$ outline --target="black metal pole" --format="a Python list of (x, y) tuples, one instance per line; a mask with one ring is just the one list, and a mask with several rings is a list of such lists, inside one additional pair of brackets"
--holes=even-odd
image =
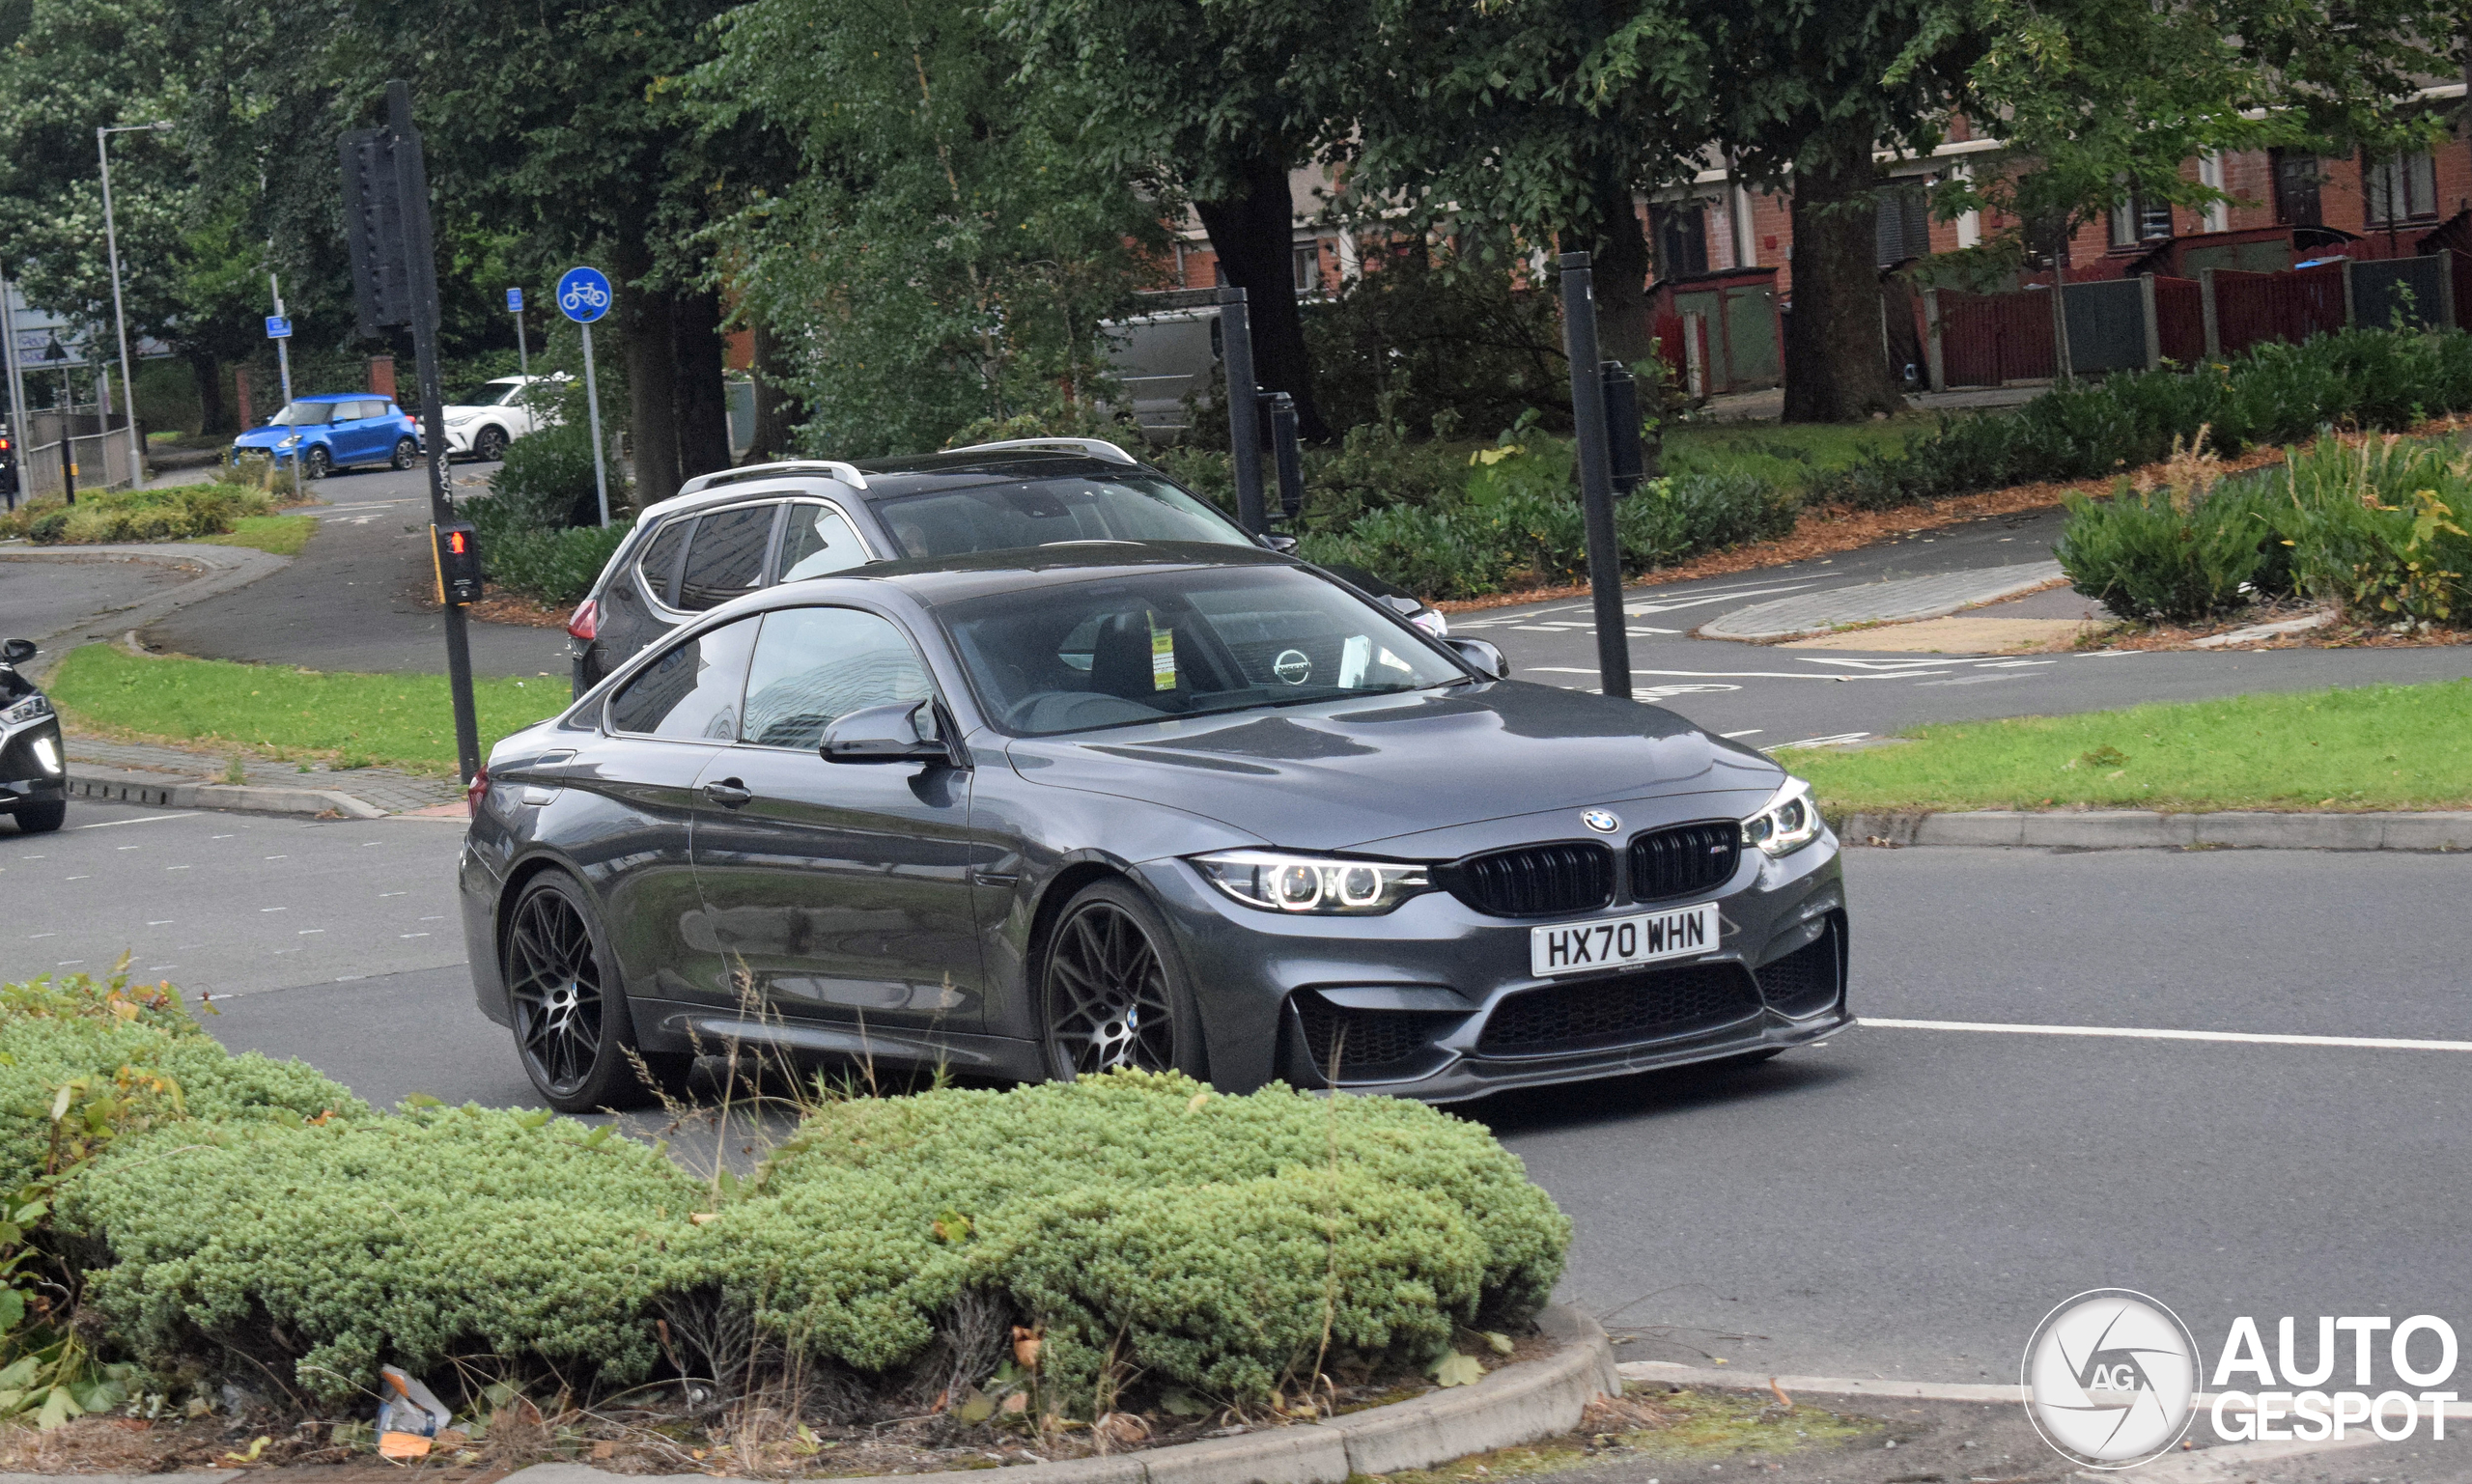
[(1258, 537), (1267, 531), (1261, 463), (1258, 394), (1250, 339), (1246, 289), (1222, 288), (1220, 292), (1222, 338), (1239, 523), (1249, 533)]
[[(403, 79), (394, 79), (387, 85), (388, 124), (396, 142), (393, 155), (411, 272), (411, 323), (429, 475), (434, 564), (437, 561), (435, 528), (456, 522), (447, 467), (440, 377), (435, 345), (438, 307), (425, 167), (412, 119), (409, 88)], [(440, 591), (461, 777), (467, 785), (481, 767), (465, 611)]]
[(1560, 254), (1565, 343), (1569, 364), (1587, 556), (1603, 694), (1628, 699), (1632, 697), (1626, 622), (1622, 607), (1619, 551), (1615, 522), (1610, 452), (1589, 255), (1582, 251)]

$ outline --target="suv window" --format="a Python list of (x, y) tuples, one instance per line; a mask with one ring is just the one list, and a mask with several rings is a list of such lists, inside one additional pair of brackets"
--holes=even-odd
[(658, 529), (646, 545), (637, 565), (644, 589), (649, 596), (665, 604), (672, 603), (679, 561), (688, 532), (694, 523), (693, 517), (669, 519)]
[(1161, 477), (1137, 475), (1117, 477), (1076, 477), (990, 484), (879, 500), (872, 507), (911, 558), (938, 558), (975, 551), (1020, 548), (1075, 541), (1183, 541), (1243, 546), (1253, 544), (1231, 520)]
[(843, 514), (829, 505), (795, 502), (791, 507), (779, 558), (780, 582), (837, 573), (867, 562), (870, 557)]
[(723, 510), (703, 516), (695, 526), (681, 577), (676, 606), (691, 612), (708, 609), (759, 587), (772, 522), (780, 506), (770, 503)]
[(812, 607), (778, 610), (766, 615), (749, 674), (742, 741), (767, 746), (814, 750), (830, 722), (849, 712), (871, 706), (929, 699), (935, 694), (931, 679), (902, 630), (879, 615), (849, 608)]
[(738, 710), (759, 619), (749, 616), (672, 646), (620, 689), (610, 700), (606, 716), (613, 731), (682, 740), (732, 740), (737, 734)]

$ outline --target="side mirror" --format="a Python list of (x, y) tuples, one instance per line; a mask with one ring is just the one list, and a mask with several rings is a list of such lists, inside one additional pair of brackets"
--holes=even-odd
[(34, 641), (22, 638), (12, 638), (0, 644), (0, 661), (15, 666), (33, 658), (39, 651)]
[(1443, 641), (1471, 666), (1489, 679), (1501, 680), (1508, 678), (1509, 667), (1506, 658), (1499, 648), (1488, 641), (1475, 638), (1451, 637)]
[(921, 701), (866, 707), (845, 714), (828, 726), (819, 751), (825, 761), (836, 763), (951, 763), (953, 751), (940, 733), (933, 702)]
[(1298, 546), (1298, 539), (1293, 535), (1274, 533), (1263, 535), (1259, 538), (1263, 546), (1269, 549), (1283, 554), (1292, 554)]

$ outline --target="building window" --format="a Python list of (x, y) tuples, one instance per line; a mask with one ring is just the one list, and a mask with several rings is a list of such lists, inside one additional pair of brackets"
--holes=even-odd
[(2113, 208), (2111, 214), (2111, 240), (2114, 247), (2127, 247), (2149, 241), (2168, 239), (2174, 236), (2173, 210), (2169, 202), (2151, 202), (2133, 194), (2130, 199)]
[(1649, 225), (1658, 277), (1671, 279), (1707, 273), (1709, 266), (1705, 205), (1697, 200), (1671, 205), (1651, 205), (1648, 210)]
[(1928, 194), (1924, 182), (1917, 181), (1883, 186), (1876, 191), (1875, 252), (1877, 266), (1884, 267), (1930, 253)]
[(2437, 212), (2434, 169), (2432, 156), (2426, 151), (2364, 160), (2367, 221), (2379, 227), (2406, 221), (2435, 219)]
[(2323, 225), (2319, 192), (2320, 177), (2318, 158), (2313, 154), (2277, 149), (2270, 151), (2273, 203), (2276, 224), (2286, 226)]
[(1294, 279), (1295, 290), (1301, 295), (1318, 292), (1323, 288), (1320, 245), (1317, 241), (1295, 245), (1293, 252)]

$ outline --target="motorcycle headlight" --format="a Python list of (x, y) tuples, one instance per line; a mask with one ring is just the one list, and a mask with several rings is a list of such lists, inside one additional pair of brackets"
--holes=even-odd
[(1213, 884), (1239, 903), (1259, 910), (1289, 913), (1367, 915), (1388, 912), (1406, 900), (1432, 887), (1427, 867), (1421, 864), (1330, 857), (1239, 849), (1192, 858), (1194, 864)]
[(1811, 843), (1818, 835), (1822, 824), (1808, 782), (1790, 775), (1760, 812), (1742, 822), (1742, 843), (1747, 847), (1756, 847), (1771, 857), (1784, 856)]
[(0, 711), (0, 724), (14, 725), (32, 721), (53, 714), (54, 708), (45, 696), (39, 693), (27, 696)]

